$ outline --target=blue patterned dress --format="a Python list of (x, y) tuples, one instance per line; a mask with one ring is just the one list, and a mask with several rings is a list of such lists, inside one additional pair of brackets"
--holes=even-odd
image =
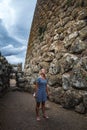
[(36, 101), (39, 102), (45, 102), (47, 99), (47, 95), (46, 91), (47, 81), (46, 79), (41, 79), (43, 78), (39, 77), (36, 82), (37, 82), (38, 86), (38, 89), (36, 95)]

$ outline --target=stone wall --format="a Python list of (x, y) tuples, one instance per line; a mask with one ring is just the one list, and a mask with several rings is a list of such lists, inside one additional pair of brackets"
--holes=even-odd
[(1, 55), (1, 52), (0, 55), (0, 95), (6, 90), (10, 87), (10, 75), (12, 67), (11, 66), (6, 59), (6, 58)]
[[(22, 63), (17, 63), (19, 64), (11, 64), (12, 68), (11, 75), (10, 73), (10, 77), (11, 81), (10, 79), (11, 83), (10, 85), (11, 89), (11, 90), (15, 91), (18, 90), (22, 91), (26, 91), (25, 85), (26, 87), (27, 81), (25, 77), (24, 78), (24, 73), (22, 69)], [(13, 88), (13, 86), (14, 86), (14, 87)], [(27, 91), (28, 91), (28, 90), (27, 89)]]
[(44, 67), (47, 71), (48, 83), (50, 91), (50, 100), (60, 104), (65, 108), (72, 108), (76, 111), (81, 113), (85, 113), (87, 110), (87, 0), (37, 0), (37, 3), (35, 11), (31, 29), (28, 45), (25, 64), (25, 76), (28, 81), (28, 82), (27, 86), (32, 89), (33, 83), (36, 78), (37, 78), (39, 70)]

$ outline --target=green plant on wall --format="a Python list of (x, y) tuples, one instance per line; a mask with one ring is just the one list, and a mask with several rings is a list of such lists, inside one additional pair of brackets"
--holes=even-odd
[(44, 31), (45, 33), (47, 26), (46, 28), (46, 24), (45, 26), (40, 26), (38, 30), (38, 33), (40, 41), (42, 41), (44, 36)]
[(67, 5), (71, 5), (72, 1), (73, 0), (67, 0)]
[(40, 26), (39, 29), (39, 37), (40, 35), (41, 37), (42, 33), (43, 35), (46, 30), (46, 26)]

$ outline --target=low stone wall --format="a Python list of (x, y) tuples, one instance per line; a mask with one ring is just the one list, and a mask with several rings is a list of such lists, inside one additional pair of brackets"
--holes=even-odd
[(29, 88), (30, 87), (27, 87), (28, 82), (26, 78), (24, 76), (24, 72), (22, 71), (18, 71), (16, 75), (17, 88), (18, 86), (22, 92), (22, 90), (25, 91), (29, 91), (30, 93)]
[(8, 62), (5, 57), (3, 57), (0, 53), (0, 95), (8, 88), (10, 87), (10, 77), (11, 69), (12, 69), (10, 64)]

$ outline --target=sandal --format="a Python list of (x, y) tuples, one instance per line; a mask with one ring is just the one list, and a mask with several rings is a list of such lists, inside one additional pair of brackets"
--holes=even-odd
[(48, 119), (49, 117), (47, 115), (43, 115), (44, 118)]
[(37, 117), (37, 121), (40, 121), (40, 117)]

